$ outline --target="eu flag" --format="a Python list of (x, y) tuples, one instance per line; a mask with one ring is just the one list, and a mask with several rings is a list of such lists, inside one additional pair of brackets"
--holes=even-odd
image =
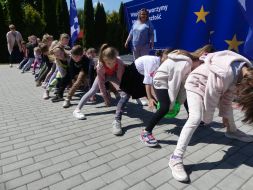
[(253, 1), (251, 0), (239, 0), (239, 1), (241, 5), (242, 10), (247, 21), (249, 25), (249, 28), (247, 37), (245, 41), (244, 48), (244, 54), (252, 60), (253, 60)]
[(80, 29), (78, 21), (77, 12), (75, 0), (70, 0), (70, 19), (71, 35), (71, 46), (73, 46), (77, 38), (80, 31)]
[(147, 8), (149, 12), (149, 18), (154, 26), (155, 32), (155, 49), (163, 49), (168, 47), (184, 49), (190, 51), (196, 50), (206, 44), (210, 43), (218, 50), (232, 50), (253, 59), (253, 0), (174, 0), (150, 0), (146, 1), (134, 0), (124, 4), (126, 16), (130, 27), (137, 18), (137, 13), (142, 8)]

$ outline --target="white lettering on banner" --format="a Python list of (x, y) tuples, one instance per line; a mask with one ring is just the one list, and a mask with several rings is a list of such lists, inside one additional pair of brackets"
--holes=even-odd
[[(150, 16), (149, 18), (151, 21), (154, 20), (161, 20), (162, 18), (162, 13), (160, 12), (167, 12), (168, 10), (168, 5), (161, 5), (163, 6), (156, 7), (149, 9), (147, 9), (150, 15), (151, 14), (159, 13), (159, 14)], [(131, 17), (134, 18), (136, 17), (137, 19), (138, 15), (138, 12), (134, 12), (130, 13)], [(133, 22), (137, 20), (136, 19), (132, 19), (132, 23), (135, 23)]]
[(162, 14), (160, 13), (161, 14), (153, 15), (150, 17), (149, 16), (149, 20), (153, 21), (156, 20), (161, 20), (162, 18)]

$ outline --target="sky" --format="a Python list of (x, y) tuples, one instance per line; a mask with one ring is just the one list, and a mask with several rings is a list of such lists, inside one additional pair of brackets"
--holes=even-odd
[[(123, 2), (123, 3), (131, 1), (132, 0), (93, 0), (93, 3), (95, 7), (98, 1), (103, 4), (106, 12), (108, 11), (111, 12), (114, 10), (114, 11), (118, 11), (120, 6), (120, 3)], [(84, 0), (76, 0), (76, 3), (77, 9), (83, 9), (84, 5)], [(68, 4), (69, 7), (69, 0), (66, 0)]]

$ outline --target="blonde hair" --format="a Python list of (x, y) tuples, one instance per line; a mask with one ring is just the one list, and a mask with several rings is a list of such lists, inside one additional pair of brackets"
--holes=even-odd
[(171, 52), (171, 53), (176, 54), (184, 55), (190, 58), (191, 59), (193, 60), (191, 61), (195, 61), (199, 60), (200, 57), (205, 53), (209, 53), (214, 52), (214, 49), (212, 45), (208, 44), (209, 45), (206, 45), (198, 49), (193, 52), (189, 52), (185, 50), (178, 49)]
[(44, 34), (42, 38), (42, 42), (45, 43), (46, 43), (50, 40), (54, 41), (53, 40), (53, 36), (48, 34)]
[(104, 62), (103, 59), (105, 58), (109, 59), (113, 59), (117, 58), (118, 54), (118, 51), (113, 47), (112, 47), (107, 44), (103, 44), (100, 49), (99, 54), (99, 62), (103, 63)]
[(70, 39), (69, 35), (66, 33), (64, 33), (60, 35), (60, 37), (59, 41), (62, 41), (62, 39), (67, 38), (65, 39)]

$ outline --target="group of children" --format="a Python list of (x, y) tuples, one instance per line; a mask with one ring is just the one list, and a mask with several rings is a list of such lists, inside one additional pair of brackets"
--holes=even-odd
[[(71, 98), (82, 85), (89, 85), (89, 90), (83, 96), (73, 112), (74, 117), (81, 120), (85, 119), (85, 115), (81, 110), (84, 105), (89, 101), (95, 102), (96, 93), (100, 90), (106, 106), (110, 106), (111, 99), (110, 91), (114, 92), (116, 97), (119, 99), (117, 106), (114, 120), (112, 124), (112, 133), (115, 135), (123, 135), (121, 122), (123, 109), (130, 98), (136, 99), (146, 97), (148, 101), (148, 105), (152, 110), (159, 101), (160, 107), (153, 115), (148, 122), (148, 124), (140, 133), (140, 140), (146, 145), (152, 147), (157, 146), (158, 144), (152, 132), (154, 128), (165, 115), (169, 111), (174, 107), (175, 103), (184, 104), (188, 113), (188, 118), (182, 130), (175, 150), (170, 158), (169, 164), (174, 178), (179, 181), (188, 181), (188, 177), (183, 165), (183, 157), (190, 140), (194, 132), (201, 122), (209, 123), (212, 121), (215, 108), (219, 108), (220, 112), (219, 114), (223, 119), (223, 124), (226, 129), (225, 137), (236, 139), (245, 142), (253, 142), (253, 137), (246, 134), (236, 128), (233, 117), (232, 102), (236, 91), (237, 100), (245, 114), (244, 122), (253, 123), (253, 70), (251, 62), (243, 56), (228, 50), (215, 52), (211, 45), (207, 45), (193, 52), (189, 52), (184, 50), (165, 50), (154, 55), (145, 55), (138, 58), (130, 65), (126, 65), (120, 58), (117, 50), (107, 44), (103, 44), (100, 48), (97, 61), (95, 60), (96, 56), (96, 52), (94, 48), (89, 49), (84, 53), (83, 48), (78, 45), (71, 48), (67, 47), (69, 38), (68, 34), (62, 34), (59, 41), (54, 41), (50, 35), (43, 36), (42, 43), (35, 45), (36, 42), (33, 37), (28, 47), (28, 59), (26, 64), (21, 62), (20, 67), (24, 73), (34, 62), (33, 68), (40, 64), (38, 72), (34, 72), (37, 87), (42, 85), (45, 90), (43, 98), (48, 100), (49, 94), (54, 87), (56, 95), (51, 100), (55, 102), (64, 100), (63, 108), (70, 107)], [(121, 91), (120, 95), (111, 83), (119, 87)], [(69, 88), (65, 99), (63, 99), (65, 88)], [(34, 57), (30, 54), (34, 46)]]

